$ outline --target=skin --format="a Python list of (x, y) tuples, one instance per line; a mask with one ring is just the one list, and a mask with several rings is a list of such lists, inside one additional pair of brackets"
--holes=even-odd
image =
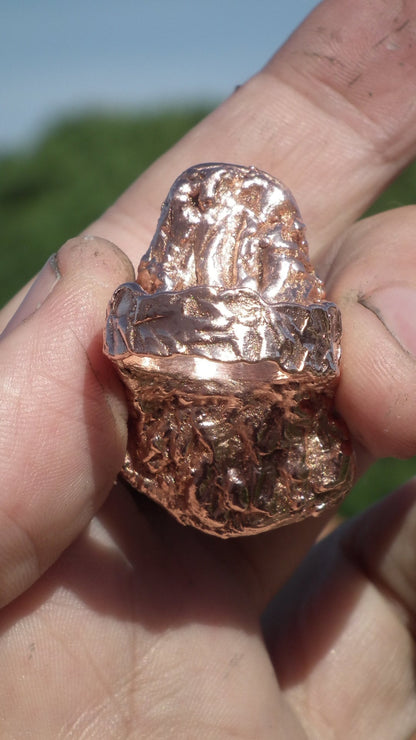
[(114, 287), (133, 276), (126, 254), (136, 265), (154, 231), (160, 204), (175, 176), (191, 164), (212, 160), (259, 166), (282, 180), (293, 190), (308, 228), (311, 256), (344, 317), (343, 374), (336, 403), (354, 435), (360, 469), (380, 455), (416, 455), (416, 365), (412, 341), (391, 329), (375, 298), (384, 285), (416, 287), (415, 206), (356, 222), (362, 211), (416, 153), (416, 0), (325, 0), (264, 68), (155, 164), (87, 231), (97, 238), (77, 238), (60, 248), (56, 264), (46, 266), (36, 281), (3, 308), (1, 345), (0, 496), (0, 734), (1, 738), (287, 738), (404, 740), (415, 736), (414, 621), (416, 606), (416, 483), (412, 482), (311, 549), (325, 520), (315, 519), (252, 538), (223, 542), (182, 527), (147, 500), (136, 499), (121, 485), (112, 488), (126, 446), (126, 411), (123, 390), (101, 351), (105, 309)]

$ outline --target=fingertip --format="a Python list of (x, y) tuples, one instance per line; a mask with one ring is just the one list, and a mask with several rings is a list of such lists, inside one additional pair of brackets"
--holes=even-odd
[(68, 280), (72, 277), (83, 278), (92, 285), (101, 285), (110, 292), (118, 283), (134, 280), (135, 275), (133, 266), (126, 254), (113, 243), (103, 238), (87, 235), (71, 238), (55, 253), (50, 256), (36, 277), (13, 314), (9, 316), (1, 336), (3, 339), (41, 308), (63, 276)]
[(56, 278), (40, 305), (31, 295), (32, 309), (3, 339), (0, 367), (0, 384), (3, 391), (0, 430), (0, 475), (2, 482), (0, 501), (0, 536), (2, 540), (2, 523), (10, 519), (18, 524), (13, 534), (9, 527), (8, 545), (0, 549), (0, 572), (7, 565), (7, 575), (0, 598), (4, 604), (29, 586), (79, 534), (105, 499), (123, 463), (127, 438), (127, 408), (123, 388), (102, 350), (106, 309), (115, 286), (134, 277), (133, 267), (121, 250), (104, 239), (93, 237), (79, 237), (69, 241), (59, 250), (54, 263), (47, 268)]
[[(412, 346), (413, 308), (416, 303), (416, 282), (410, 287), (416, 269), (413, 236), (416, 220), (416, 208), (406, 208), (381, 214), (361, 222), (352, 228), (338, 247), (338, 253), (328, 281), (329, 295), (341, 309), (343, 326), (341, 379), (337, 395), (337, 405), (355, 439), (374, 457), (393, 457), (405, 458), (416, 454), (416, 429), (414, 423), (416, 412), (416, 355), (408, 350)], [(404, 338), (399, 342), (398, 332), (403, 331)], [(398, 300), (399, 292), (404, 297), (400, 306)], [(385, 311), (382, 304), (386, 298), (388, 303)], [(406, 310), (405, 300), (409, 306)]]
[(378, 319), (361, 305), (357, 297), (356, 304), (343, 309), (344, 336), (342, 346), (343, 354), (341, 379), (337, 394), (337, 407), (345, 420), (353, 436), (374, 458), (389, 457), (405, 458), (416, 454), (416, 432), (413, 421), (416, 413), (416, 367), (415, 360), (401, 349)]
[(73, 271), (82, 273), (96, 283), (101, 282), (106, 285), (116, 285), (120, 282), (133, 280), (135, 275), (133, 265), (125, 253), (114, 243), (104, 238), (86, 234), (68, 240), (61, 248), (57, 255), (57, 263), (61, 274), (67, 274)]

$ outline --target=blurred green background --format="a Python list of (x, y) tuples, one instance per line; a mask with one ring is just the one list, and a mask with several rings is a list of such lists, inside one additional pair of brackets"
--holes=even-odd
[[(68, 238), (77, 234), (93, 220), (153, 161), (201, 119), (210, 110), (208, 106), (195, 109), (169, 110), (151, 115), (123, 115), (87, 114), (72, 120), (66, 120), (52, 128), (37, 145), (29, 149), (0, 156), (0, 220), (2, 231), (2, 249), (0, 255), (0, 305), (4, 304), (41, 266), (51, 253)], [(385, 459), (372, 466), (357, 484), (343, 505), (342, 514), (349, 516), (358, 512), (416, 473), (416, 457), (406, 461)], [(416, 202), (416, 163), (405, 170), (399, 178), (389, 187), (371, 208), (371, 213)]]

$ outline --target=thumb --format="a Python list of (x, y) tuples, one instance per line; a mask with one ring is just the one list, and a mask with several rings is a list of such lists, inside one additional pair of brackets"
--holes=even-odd
[(7, 603), (32, 584), (82, 530), (109, 491), (123, 460), (126, 442), (126, 412), (122, 390), (102, 351), (102, 334), (107, 304), (115, 285), (132, 278), (132, 265), (118, 248), (102, 239), (83, 237), (66, 243), (53, 260), (46, 264), (0, 339), (0, 384), (2, 403), (0, 423), (0, 477), (2, 484), (0, 495), (0, 605)]
[(414, 239), (416, 224), (416, 207), (410, 206), (374, 216), (358, 223), (349, 231), (341, 244), (327, 283), (330, 297), (341, 307), (343, 323), (343, 368), (337, 401), (340, 410), (356, 440), (375, 457), (393, 456), (402, 458), (416, 455), (416, 428), (414, 422), (416, 410), (416, 258)]

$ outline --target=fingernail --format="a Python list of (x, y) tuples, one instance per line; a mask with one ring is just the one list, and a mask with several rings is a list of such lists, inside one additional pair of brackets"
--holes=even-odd
[(39, 273), (33, 284), (24, 299), (4, 330), (2, 336), (9, 334), (12, 331), (37, 310), (38, 310), (52, 291), (61, 276), (58, 264), (57, 255), (53, 254), (47, 261)]
[(416, 286), (405, 283), (398, 283), (381, 287), (370, 294), (361, 298), (360, 303), (377, 315), (386, 328), (406, 351), (416, 356)]

